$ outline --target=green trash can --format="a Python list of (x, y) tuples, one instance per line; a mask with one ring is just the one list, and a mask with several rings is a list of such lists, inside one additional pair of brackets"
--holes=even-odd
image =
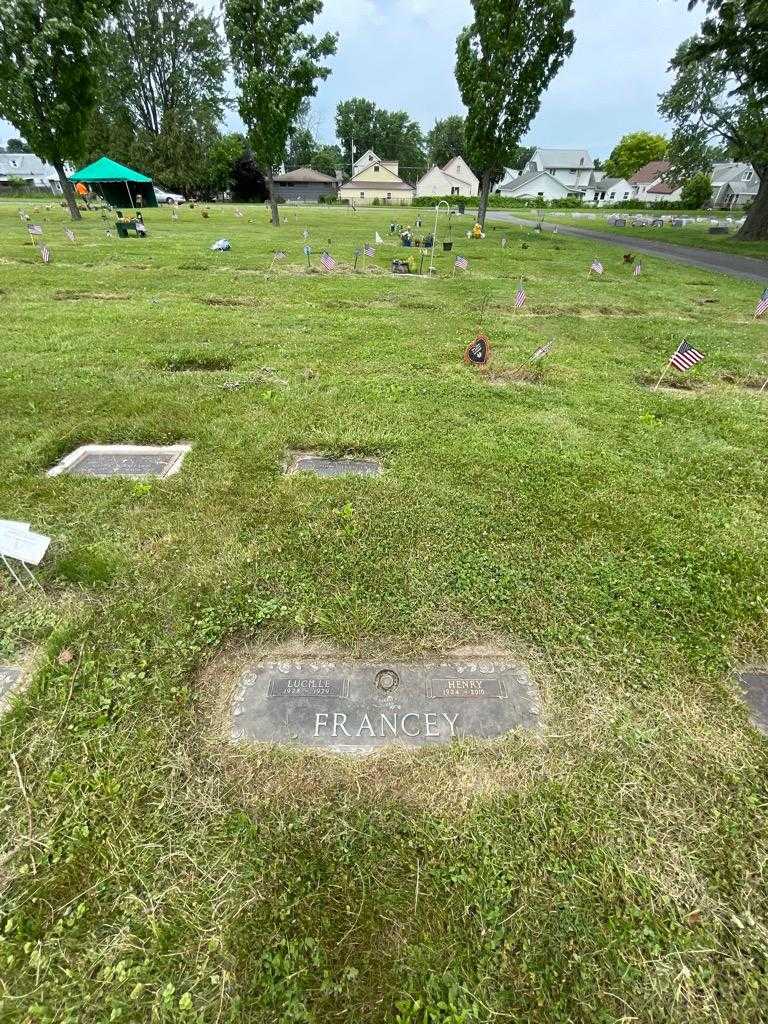
[(464, 202), (458, 202), (457, 207), (459, 215), (465, 215), (466, 205)]
[(128, 225), (120, 220), (115, 223), (116, 230), (119, 238), (129, 238), (128, 229)]

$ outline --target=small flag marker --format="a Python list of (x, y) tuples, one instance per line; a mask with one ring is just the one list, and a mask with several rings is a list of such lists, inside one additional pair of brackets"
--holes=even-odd
[(515, 297), (515, 308), (518, 309), (522, 308), (525, 304), (527, 298), (522, 279), (521, 278)]
[(337, 268), (336, 262), (330, 254), (326, 250), (321, 254), (320, 260), (321, 264), (326, 271), (331, 271)]
[(754, 316), (755, 319), (762, 317), (768, 309), (768, 287), (763, 292), (757, 305)]

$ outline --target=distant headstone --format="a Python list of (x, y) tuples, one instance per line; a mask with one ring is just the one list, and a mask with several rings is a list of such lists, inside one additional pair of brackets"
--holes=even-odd
[(654, 218), (651, 222), (651, 227), (663, 227), (664, 223), (662, 218)]
[(336, 477), (348, 475), (367, 476), (380, 476), (383, 471), (379, 460), (367, 457), (356, 458), (352, 457), (345, 457), (335, 458), (312, 453), (304, 453), (298, 452), (291, 455), (285, 469), (286, 475), (292, 475), (299, 472), (308, 472), (323, 477)]
[(739, 672), (737, 676), (745, 700), (750, 710), (752, 720), (758, 729), (768, 735), (768, 670), (751, 670)]
[(672, 227), (679, 228), (684, 228), (684, 220), (681, 218), (673, 218), (671, 222)]
[(467, 737), (496, 738), (517, 728), (534, 729), (539, 725), (540, 710), (538, 693), (526, 668), (506, 660), (476, 659), (405, 663), (399, 662), (338, 662), (322, 660), (290, 661), (264, 661), (249, 667), (240, 679), (232, 710), (231, 736), (234, 740), (273, 742), (334, 750), (340, 753), (365, 754), (389, 745), (429, 746)]
[(710, 226), (707, 232), (711, 235), (729, 235), (729, 228), (726, 226)]
[(156, 446), (122, 445), (86, 445), (74, 451), (48, 472), (49, 477), (62, 474), (94, 477), (165, 478), (178, 472), (185, 456), (190, 449), (190, 445)]
[(482, 366), (486, 365), (490, 359), (491, 351), (489, 339), (486, 336), (481, 334), (476, 337), (467, 347), (465, 351), (464, 358), (465, 362), (471, 365)]

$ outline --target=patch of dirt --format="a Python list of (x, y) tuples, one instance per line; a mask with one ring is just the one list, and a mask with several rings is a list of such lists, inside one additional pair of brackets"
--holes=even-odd
[(111, 301), (127, 301), (131, 299), (132, 295), (128, 293), (93, 292), (80, 291), (58, 290), (53, 295), (54, 300), (61, 301), (88, 301), (92, 300)]
[(502, 312), (509, 312), (519, 317), (552, 316), (566, 316), (570, 315), (584, 318), (609, 317), (623, 318), (630, 317), (639, 317), (658, 314), (657, 312), (651, 313), (640, 310), (602, 305), (597, 307), (593, 306), (580, 306), (532, 305), (522, 310), (518, 310), (511, 304), (494, 306)]
[(652, 391), (663, 392), (677, 396), (694, 395), (702, 393), (706, 390), (706, 385), (693, 378), (665, 376), (661, 383), (657, 388), (658, 377), (650, 374), (641, 374), (636, 379), (638, 383)]
[(754, 393), (760, 393), (768, 399), (768, 386), (765, 384), (768, 379), (768, 370), (764, 376), (750, 376), (742, 377), (729, 373), (725, 373), (721, 374), (720, 378), (723, 382)]
[(177, 269), (181, 270), (196, 271), (206, 271), (210, 268), (205, 264), (193, 263), (187, 263), (185, 264), (179, 264)]
[(542, 385), (544, 381), (544, 368), (539, 366), (514, 369), (498, 370), (490, 369), (483, 375), (489, 385), (495, 387), (505, 387), (513, 385)]

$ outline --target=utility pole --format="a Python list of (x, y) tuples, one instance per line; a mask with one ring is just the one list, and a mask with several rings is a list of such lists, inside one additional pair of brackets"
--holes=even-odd
[(351, 138), (350, 140), (351, 164), (351, 174), (353, 177), (354, 173), (355, 149), (354, 142)]

